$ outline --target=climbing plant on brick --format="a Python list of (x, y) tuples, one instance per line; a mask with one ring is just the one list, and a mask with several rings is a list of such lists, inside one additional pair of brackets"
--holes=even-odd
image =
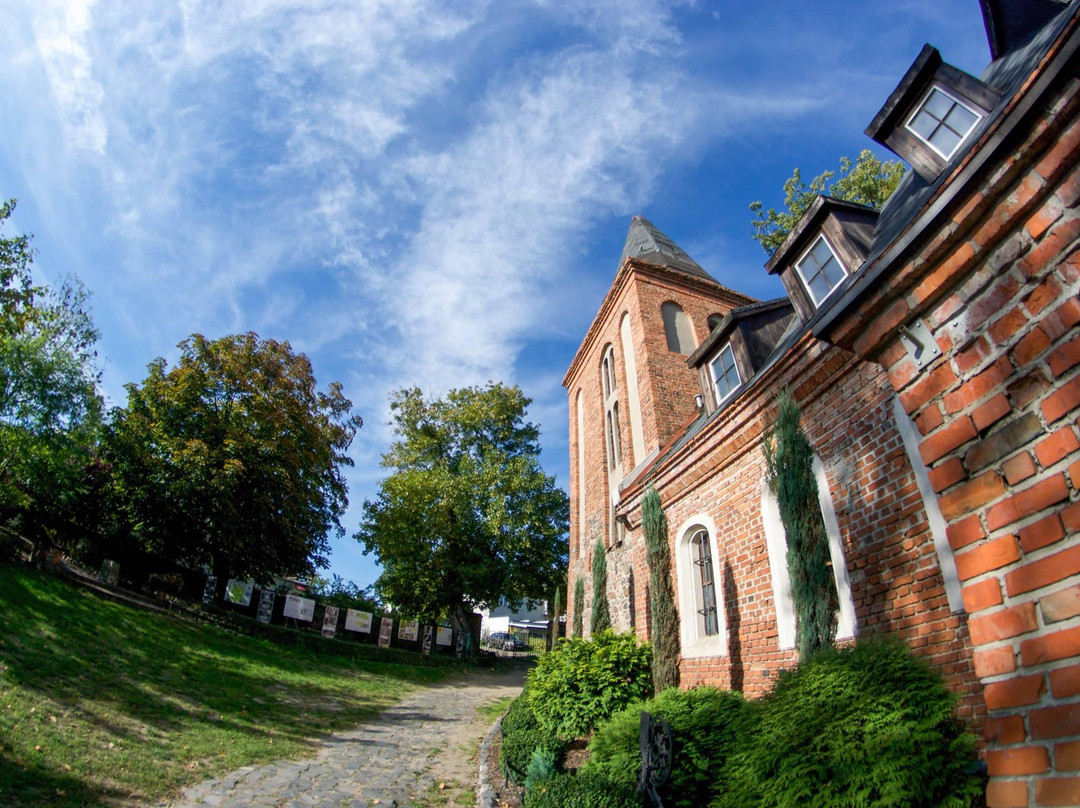
[(597, 541), (595, 547), (592, 571), (593, 585), (593, 605), (590, 624), (592, 635), (595, 635), (611, 627), (609, 608), (607, 596), (607, 578), (606, 553), (601, 541)]
[(642, 505), (642, 524), (645, 538), (647, 557), (650, 573), (650, 586), (649, 591), (651, 615), (650, 636), (653, 648), (653, 673), (654, 687), (657, 693), (679, 685), (680, 632), (678, 615), (672, 585), (667, 523), (659, 495), (654, 486), (650, 485), (646, 492)]
[(788, 543), (787, 561), (796, 615), (797, 641), (800, 655), (804, 660), (820, 648), (830, 646), (836, 633), (838, 600), (830, 563), (828, 540), (818, 498), (818, 490), (813, 471), (813, 450), (800, 424), (800, 410), (791, 392), (786, 389), (778, 396), (778, 414), (767, 428), (763, 447), (770, 487), (777, 500)]

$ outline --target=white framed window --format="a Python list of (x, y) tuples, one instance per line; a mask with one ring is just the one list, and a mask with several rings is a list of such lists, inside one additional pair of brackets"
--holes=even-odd
[(904, 127), (925, 143), (945, 160), (950, 159), (981, 119), (983, 115), (954, 96), (938, 85), (933, 85)]
[(721, 403), (735, 391), (741, 383), (741, 379), (735, 360), (732, 346), (728, 342), (710, 364), (710, 368), (716, 395), (717, 404)]
[(717, 549), (715, 524), (707, 515), (697, 515), (686, 522), (678, 529), (676, 545), (676, 567), (682, 648), (684, 658), (727, 655), (726, 622), (723, 606), (723, 595), (720, 583), (720, 561)]
[(811, 297), (815, 307), (819, 307), (834, 289), (838, 287), (847, 275), (847, 270), (837, 257), (824, 235), (819, 236), (796, 263), (796, 269), (803, 284)]

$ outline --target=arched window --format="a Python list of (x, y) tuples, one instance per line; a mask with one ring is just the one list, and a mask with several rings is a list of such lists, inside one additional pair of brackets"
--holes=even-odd
[(716, 328), (724, 319), (722, 314), (716, 313), (708, 315), (707, 322), (708, 328), (710, 332)]
[(618, 486), (623, 477), (622, 466), (622, 451), (614, 355), (612, 346), (608, 345), (604, 350), (601, 364), (604, 416), (605, 442), (608, 460), (608, 483), (610, 503), (609, 515), (608, 546), (612, 546), (622, 539), (622, 526), (615, 518), (615, 506), (618, 501)]
[(583, 393), (579, 390), (576, 397), (577, 468), (578, 472), (577, 511), (578, 557), (585, 553), (585, 517), (586, 463), (584, 425), (584, 406)]
[(631, 468), (642, 462), (646, 455), (643, 431), (643, 425), (634, 348), (630, 317), (625, 313), (620, 324), (620, 334), (626, 384), (626, 399), (630, 426), (632, 455), (630, 464)]
[(633, 567), (631, 566), (629, 570), (628, 581), (628, 595), (629, 617), (629, 627), (632, 629), (636, 627), (636, 608), (635, 587)]
[(676, 567), (683, 656), (689, 658), (727, 654), (726, 629), (722, 592), (717, 573), (719, 560), (716, 541), (716, 530), (711, 517), (700, 515), (689, 520), (679, 528), (676, 546)]
[(671, 301), (662, 304), (661, 311), (667, 342), (667, 346), (670, 351), (681, 354), (691, 354), (696, 347), (693, 329), (688, 317), (680, 305)]

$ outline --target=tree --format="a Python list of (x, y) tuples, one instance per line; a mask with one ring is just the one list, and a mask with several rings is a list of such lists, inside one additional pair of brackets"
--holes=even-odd
[[(88, 312), (88, 294), (78, 281), (70, 278), (57, 289), (32, 283), (33, 252), (27, 235), (0, 238), (0, 515), (34, 540), (40, 550), (71, 531), (77, 500), (100, 433), (102, 404), (96, 388), (100, 377), (94, 347), (99, 335)], [(15, 200), (0, 205), (0, 229), (15, 210)]]
[(599, 539), (595, 545), (592, 570), (593, 596), (593, 605), (590, 624), (591, 634), (595, 636), (611, 627), (610, 615), (607, 594), (607, 576), (606, 553), (602, 542)]
[(573, 637), (583, 637), (583, 617), (585, 596), (584, 581), (580, 576), (575, 580), (574, 597)]
[(561, 623), (560, 619), (562, 611), (561, 589), (556, 585), (553, 600), (553, 607), (551, 613), (551, 623), (549, 648), (554, 646), (556, 642), (561, 635)]
[(792, 175), (783, 185), (786, 211), (771, 209), (765, 212), (761, 201), (751, 203), (750, 208), (756, 215), (752, 222), (754, 237), (770, 256), (779, 248), (817, 196), (822, 194), (880, 209), (905, 175), (906, 167), (898, 160), (883, 162), (869, 150), (862, 150), (854, 164), (848, 156), (840, 158), (840, 175), (830, 186), (829, 182), (835, 175), (833, 171), (827, 171), (815, 177), (808, 186), (802, 181), (800, 169), (795, 167)]
[(420, 619), (433, 619), (446, 614), (455, 628), (466, 631), (472, 610), (497, 603), (502, 596), (512, 603), (543, 599), (566, 572), (568, 497), (539, 466), (538, 428), (524, 419), (530, 400), (517, 388), (491, 382), (486, 386), (451, 390), (443, 399), (427, 400), (418, 388), (398, 390), (390, 401), (396, 439), (381, 464), (392, 471), (381, 483), (377, 499), (365, 501), (361, 525), (355, 536), (384, 568), (376, 586), (383, 600)]
[(818, 498), (818, 490), (813, 471), (813, 450), (801, 427), (799, 407), (790, 391), (786, 389), (779, 394), (777, 418), (768, 425), (763, 446), (770, 488), (776, 497), (788, 544), (787, 561), (796, 616), (797, 641), (801, 658), (806, 659), (819, 649), (831, 645), (836, 632), (838, 600), (831, 565), (829, 545)]
[(659, 495), (654, 486), (650, 484), (642, 501), (642, 524), (650, 573), (650, 602), (651, 612), (650, 631), (653, 648), (653, 675), (655, 692), (660, 693), (671, 687), (677, 687), (680, 681), (679, 658), (681, 651), (679, 621), (672, 584), (671, 563), (667, 523)]
[(336, 381), (319, 393), (308, 357), (293, 352), (289, 344), (247, 333), (211, 341), (197, 334), (180, 343), (181, 359), (171, 370), (161, 357), (148, 364), (148, 377), (140, 384), (127, 384), (128, 406), (114, 411), (108, 445), (119, 500), (143, 546), (155, 557), (191, 567), (209, 563), (223, 588), (229, 576), (266, 580), (278, 575), (309, 575), (327, 563), (328, 533), (344, 534), (339, 520), (348, 503), (342, 468), (353, 463), (345, 454), (362, 420), (351, 412), (351, 404)]

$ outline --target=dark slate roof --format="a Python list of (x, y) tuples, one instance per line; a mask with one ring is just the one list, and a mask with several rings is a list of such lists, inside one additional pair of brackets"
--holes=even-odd
[(1065, 4), (1064, 0), (980, 0), (984, 18), (988, 40), (993, 60), (1006, 55), (1030, 41), (1031, 37), (1046, 25), (1052, 17), (1062, 9)]
[(679, 270), (688, 274), (715, 282), (714, 278), (709, 274), (669, 238), (644, 217), (636, 214), (633, 218), (619, 263), (619, 268), (629, 258), (655, 265)]
[(749, 319), (764, 313), (769, 313), (777, 309), (791, 309), (792, 305), (789, 299), (785, 296), (740, 307), (730, 310), (690, 356), (686, 359), (689, 367), (694, 368), (701, 364), (703, 357), (712, 351), (719, 341), (724, 338), (739, 321)]

